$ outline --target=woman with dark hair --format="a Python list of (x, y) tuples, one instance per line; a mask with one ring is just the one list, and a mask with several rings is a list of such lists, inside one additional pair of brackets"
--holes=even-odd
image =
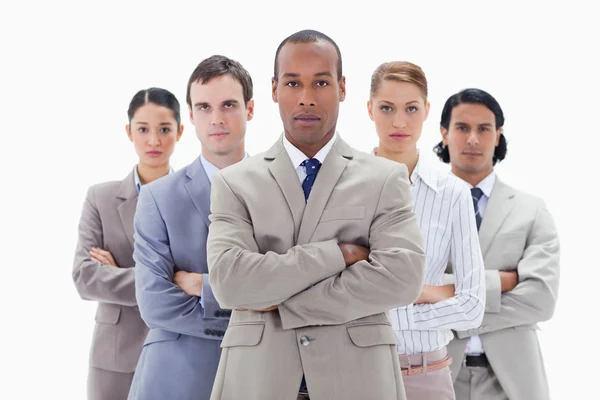
[[(418, 149), (417, 144), (429, 111), (427, 80), (421, 68), (409, 62), (391, 62), (380, 65), (373, 74), (371, 82), (371, 95), (367, 105), (369, 114), (375, 125), (380, 145), (372, 152), (377, 156), (406, 165), (410, 179), (413, 207), (422, 235), (426, 258), (424, 287), (421, 296), (412, 304), (392, 310), (389, 315), (397, 336), (397, 349), (402, 370), (407, 400), (449, 400), (455, 398), (449, 367), (451, 360), (446, 347), (453, 337), (452, 330), (465, 330), (477, 328), (483, 318), (485, 302), (483, 263), (479, 245), (471, 195), (465, 183), (444, 171), (439, 170)], [(451, 285), (444, 285), (444, 272), (450, 263), (458, 278), (456, 289)]]
[(72, 274), (76, 288), (83, 299), (98, 302), (95, 327), (92, 342), (87, 387), (89, 400), (118, 400), (127, 398), (134, 372), (148, 328), (140, 317), (135, 294), (133, 248), (134, 217), (140, 186), (171, 173), (170, 158), (183, 131), (181, 122), (179, 102), (173, 94), (164, 89), (151, 88), (138, 92), (131, 100), (128, 111), (127, 135), (133, 144), (140, 160), (124, 180), (97, 184), (88, 189), (79, 224), (79, 233)]

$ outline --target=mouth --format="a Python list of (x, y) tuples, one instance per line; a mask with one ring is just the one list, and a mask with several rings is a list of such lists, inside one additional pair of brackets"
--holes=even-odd
[(463, 154), (464, 155), (471, 157), (475, 157), (482, 156), (482, 153), (477, 151), (464, 151)]
[(393, 140), (405, 140), (411, 137), (409, 136), (412, 136), (404, 132), (398, 131), (399, 132), (395, 132), (389, 135)]
[(294, 120), (299, 124), (297, 125), (306, 126), (314, 126), (316, 125), (320, 122), (321, 118), (315, 114), (307, 113), (300, 113), (302, 114), (297, 114), (294, 118)]
[(163, 154), (161, 151), (150, 151), (146, 153), (148, 156), (153, 157), (157, 157)]
[(210, 137), (221, 138), (226, 136), (230, 133), (228, 131), (220, 130), (218, 131), (216, 131), (209, 134)]

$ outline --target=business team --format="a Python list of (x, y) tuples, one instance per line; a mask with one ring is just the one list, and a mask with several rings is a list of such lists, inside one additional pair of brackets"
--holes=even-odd
[(550, 399), (536, 332), (537, 323), (551, 318), (557, 298), (559, 275), (559, 240), (553, 220), (542, 200), (503, 184), (492, 167), (506, 157), (503, 109), (491, 95), (480, 89), (466, 89), (450, 97), (443, 108), (440, 126), (442, 138), (434, 153), (452, 168), (448, 174), (416, 147), (429, 111), (427, 79), (419, 66), (406, 62), (384, 62), (373, 74), (366, 112), (374, 122), (380, 144), (369, 153), (355, 150), (344, 141), (336, 128), (340, 103), (347, 94), (341, 52), (334, 40), (319, 31), (303, 30), (284, 39), (275, 52), (272, 98), (278, 104), (284, 131), (268, 151), (250, 157), (245, 150), (246, 125), (254, 115), (253, 82), (243, 65), (222, 55), (204, 59), (189, 77), (186, 98), (190, 118), (202, 147), (197, 160), (175, 172), (168, 161), (183, 131), (179, 103), (171, 93), (158, 87), (139, 92), (131, 101), (126, 130), (140, 158), (127, 179), (91, 186), (83, 207), (72, 275), (81, 298), (99, 301), (88, 375), (88, 399), (291, 399)]

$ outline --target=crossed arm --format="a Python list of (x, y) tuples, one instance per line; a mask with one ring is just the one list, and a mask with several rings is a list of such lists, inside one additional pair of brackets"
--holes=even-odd
[(258, 310), (277, 305), (285, 329), (311, 325), (339, 324), (386, 311), (395, 307), (413, 302), (421, 292), (425, 259), (422, 241), (416, 219), (413, 213), (405, 166), (399, 166), (390, 173), (383, 188), (371, 227), (369, 241), (370, 254), (367, 260), (349, 263), (337, 242), (333, 240), (294, 246), (282, 255), (269, 251), (264, 254), (260, 253), (256, 242), (250, 216), (247, 209), (220, 174), (213, 176), (211, 224), (208, 239), (208, 257), (211, 285), (219, 303), (229, 308), (244, 308)]

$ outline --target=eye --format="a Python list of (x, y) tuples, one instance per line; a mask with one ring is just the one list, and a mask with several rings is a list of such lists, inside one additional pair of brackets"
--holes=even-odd
[(484, 126), (485, 127), (480, 127), (480, 131), (484, 132), (489, 130), (489, 128)]
[(223, 107), (227, 109), (230, 109), (234, 107), (234, 104), (232, 103), (225, 103)]
[(410, 106), (405, 110), (410, 113), (414, 113), (418, 111), (418, 108), (414, 106)]
[(316, 81), (316, 86), (319, 87), (325, 87), (329, 85), (330, 84), (326, 81), (318, 81), (317, 83)]
[(458, 127), (458, 131), (459, 130), (462, 132), (468, 132), (468, 127), (463, 125), (462, 125)]
[(392, 107), (385, 105), (384, 105), (380, 107), (380, 110), (384, 112), (388, 112), (392, 111)]
[(291, 82), (288, 82), (284, 85), (291, 87), (297, 87), (299, 85), (298, 82), (294, 81), (289, 81)]
[(160, 132), (164, 134), (167, 134), (171, 132), (171, 129), (167, 127), (164, 127), (160, 129)]
[(148, 131), (149, 130), (145, 127), (139, 127), (138, 130), (140, 133), (147, 133)]
[(209, 109), (209, 106), (207, 105), (201, 105), (197, 108), (200, 110), (205, 111)]

